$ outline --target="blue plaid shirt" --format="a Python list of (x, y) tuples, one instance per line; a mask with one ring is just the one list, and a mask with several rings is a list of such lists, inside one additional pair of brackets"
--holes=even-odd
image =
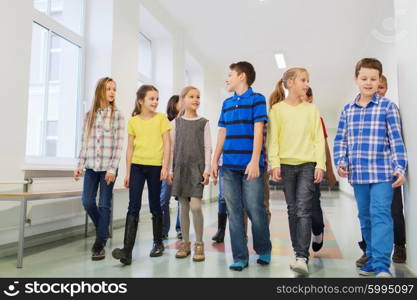
[(402, 137), (401, 122), (399, 110), (396, 104), (376, 93), (366, 107), (359, 106), (358, 102), (360, 95), (357, 96), (354, 101), (346, 105), (341, 113), (338, 129), (334, 143), (334, 163), (338, 169), (341, 165), (347, 167), (349, 174), (349, 182), (352, 184), (366, 184), (392, 181), (394, 171), (404, 175), (407, 165), (406, 149)]

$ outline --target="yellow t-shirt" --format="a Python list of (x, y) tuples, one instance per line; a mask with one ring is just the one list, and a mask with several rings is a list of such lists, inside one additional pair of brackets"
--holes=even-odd
[(136, 164), (158, 166), (162, 166), (163, 156), (163, 134), (172, 128), (169, 121), (165, 115), (161, 113), (157, 113), (154, 117), (148, 120), (144, 120), (138, 115), (131, 118), (128, 122), (128, 134), (135, 137), (134, 144), (134, 150), (132, 158), (132, 163)]
[(319, 111), (314, 104), (303, 102), (296, 106), (291, 106), (283, 101), (274, 105), (270, 111), (268, 131), (268, 155), (271, 168), (280, 167), (280, 164), (297, 165), (309, 162), (317, 162), (316, 168), (325, 169), (325, 141)]

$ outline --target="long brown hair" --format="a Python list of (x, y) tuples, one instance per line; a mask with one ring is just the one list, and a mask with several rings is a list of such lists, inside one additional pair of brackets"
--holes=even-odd
[(183, 101), (186, 96), (191, 90), (195, 90), (199, 91), (198, 88), (197, 88), (193, 86), (185, 86), (181, 91), (179, 97), (180, 101), (182, 101), (182, 107), (180, 108), (180, 112), (178, 113), (178, 117), (181, 116), (183, 116), (185, 113), (185, 106)]
[(273, 105), (284, 100), (285, 99), (285, 95), (284, 86), (287, 90), (288, 88), (287, 84), (288, 80), (294, 80), (299, 74), (305, 72), (309, 72), (304, 68), (299, 67), (295, 67), (289, 69), (284, 73), (282, 77), (277, 83), (274, 90), (271, 94), (269, 98), (269, 108), (271, 109)]
[(167, 116), (169, 121), (171, 121), (174, 119), (175, 119), (179, 112), (176, 107), (179, 101), (179, 95), (173, 95), (169, 100), (167, 106)]
[[(97, 116), (97, 112), (100, 107), (100, 104), (104, 101), (106, 101), (106, 86), (108, 82), (113, 82), (115, 85), (116, 83), (112, 78), (108, 77), (103, 78), (99, 79), (95, 91), (94, 100), (93, 98), (92, 106), (90, 110), (87, 114), (87, 120), (86, 129), (84, 133), (86, 137), (87, 142), (90, 136), (92, 128), (95, 122)], [(114, 113), (116, 109), (115, 100), (108, 103), (111, 109), (110, 126), (111, 128), (113, 121)]]
[(151, 85), (143, 85), (137, 90), (136, 95), (135, 106), (133, 111), (132, 113), (132, 117), (140, 114), (142, 110), (141, 107), (140, 100), (144, 100), (146, 96), (146, 94), (150, 91), (154, 91), (159, 92), (157, 88), (155, 86)]

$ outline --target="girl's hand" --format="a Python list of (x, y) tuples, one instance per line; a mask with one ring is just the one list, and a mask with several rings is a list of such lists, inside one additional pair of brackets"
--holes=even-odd
[(75, 181), (79, 181), (79, 180), (83, 173), (83, 169), (82, 168), (78, 168), (74, 170), (74, 179)]
[(393, 188), (396, 188), (402, 186), (405, 182), (406, 180), (404, 176), (397, 172), (396, 172), (392, 175), (398, 178), (397, 179), (392, 185)]
[(205, 172), (204, 171), (203, 177), (203, 181), (199, 183), (201, 183), (202, 185), (206, 185), (210, 182), (209, 181), (210, 174), (209, 174)]
[(161, 170), (160, 179), (162, 181), (167, 180), (168, 178), (168, 170), (166, 168), (162, 168)]
[(282, 180), (281, 175), (281, 168), (277, 167), (272, 170), (272, 181), (277, 182), (281, 181)]
[(128, 176), (127, 174), (124, 180), (124, 186), (125, 188), (129, 188), (130, 178), (129, 174)]
[(259, 168), (259, 164), (251, 161), (250, 162), (247, 166), (246, 171), (245, 169), (245, 174), (247, 174), (247, 181), (249, 181), (255, 178), (259, 177), (260, 173)]
[(322, 169), (316, 168), (315, 167), (314, 178), (314, 183), (316, 184), (321, 182), (323, 178), (324, 172)]
[(108, 185), (113, 182), (115, 182), (116, 178), (116, 175), (112, 173), (106, 172), (105, 176), (105, 180), (107, 184)]
[(338, 173), (340, 177), (344, 178), (348, 177), (349, 172), (347, 171), (347, 167), (345, 166), (340, 166), (338, 169)]
[(216, 162), (217, 163), (212, 163), (211, 170), (211, 177), (213, 178), (213, 182), (215, 186), (217, 184), (218, 176), (218, 163)]
[(172, 173), (168, 175), (167, 181), (169, 185), (172, 185), (173, 183), (173, 174)]

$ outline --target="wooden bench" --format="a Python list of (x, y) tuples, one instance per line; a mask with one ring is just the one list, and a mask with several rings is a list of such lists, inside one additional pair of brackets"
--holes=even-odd
[[(0, 193), (0, 201), (16, 201), (20, 202), (19, 234), (18, 240), (17, 259), (17, 268), (22, 268), (23, 266), (24, 247), (25, 235), (25, 225), (27, 221), (26, 217), (27, 215), (27, 203), (30, 201), (42, 200), (55, 199), (64, 199), (79, 196), (81, 200), (82, 190), (73, 190), (69, 191), (47, 192), (33, 192), (11, 193)], [(113, 197), (112, 195), (111, 208), (111, 214), (109, 230), (109, 237), (111, 238), (113, 234)], [(85, 237), (87, 237), (88, 229), (88, 216), (86, 213), (85, 222)], [(125, 187), (115, 187), (113, 191), (125, 190)]]

